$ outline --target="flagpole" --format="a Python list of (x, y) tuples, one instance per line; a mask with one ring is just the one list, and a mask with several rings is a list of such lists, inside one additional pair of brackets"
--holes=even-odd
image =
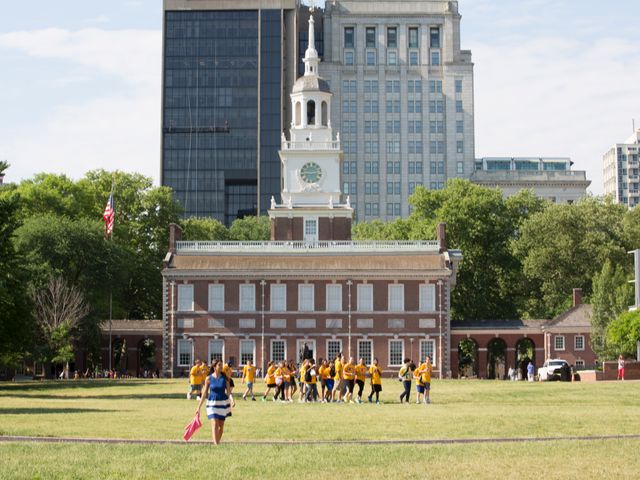
[[(110, 290), (109, 301), (109, 369), (110, 375), (112, 368), (112, 360), (113, 356), (112, 351), (112, 277), (109, 280), (110, 285), (109, 286)], [(112, 177), (112, 184), (110, 196), (113, 204), (113, 196), (115, 185), (115, 172), (113, 172)], [(108, 237), (110, 242), (112, 241), (113, 229)], [(115, 212), (113, 214), (115, 217)], [(115, 209), (115, 206), (112, 207)]]

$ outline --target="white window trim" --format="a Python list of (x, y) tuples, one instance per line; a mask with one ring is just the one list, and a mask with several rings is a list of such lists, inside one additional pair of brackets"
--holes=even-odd
[[(208, 328), (225, 328), (225, 320), (220, 318), (209, 318), (208, 321)], [(213, 323), (217, 321), (222, 323), (221, 324), (217, 326)]]
[[(311, 217), (304, 216), (303, 219), (303, 238), (305, 242), (318, 242), (319, 238), (319, 218), (315, 216)], [(306, 226), (307, 222), (315, 222), (315, 233), (312, 238), (307, 238)]]
[(434, 367), (438, 366), (437, 365), (437, 345), (435, 339), (421, 339), (418, 346), (418, 355), (422, 357), (418, 359), (420, 363), (424, 362), (424, 355), (422, 355), (422, 350), (423, 352), (422, 346), (423, 342), (425, 343), (429, 342), (432, 346), (431, 362)]
[(273, 346), (274, 342), (280, 342), (284, 343), (284, 356), (283, 361), (287, 361), (288, 356), (287, 347), (287, 343), (286, 339), (271, 339), (270, 342), (270, 347), (269, 351), (270, 355), (268, 359), (273, 360)]
[[(557, 351), (565, 351), (566, 349), (566, 340), (564, 335), (555, 335), (554, 338), (554, 350)], [(560, 338), (562, 338), (562, 348), (558, 348), (557, 344), (558, 346), (557, 340)]]
[(238, 360), (239, 366), (243, 366), (246, 365), (241, 363), (242, 357), (242, 347), (241, 349), (242, 342), (251, 342), (253, 345), (252, 356), (253, 354), (252, 363), (254, 365), (256, 365), (256, 341), (252, 339), (240, 339), (238, 346)]
[[(298, 312), (313, 312), (315, 309), (315, 284), (311, 283), (307, 284), (302, 283), (298, 285)], [(311, 288), (311, 309), (302, 309), (301, 292), (303, 288)]]
[[(177, 292), (177, 311), (194, 311), (194, 288), (193, 284), (182, 284), (178, 285)], [(181, 306), (182, 300), (181, 290), (185, 291), (183, 290), (187, 289), (191, 291), (191, 306), (186, 309), (182, 309)]]
[[(340, 345), (339, 352), (343, 352), (343, 344), (342, 339), (336, 339), (338, 338), (334, 339), (327, 339), (325, 342), (325, 357), (329, 357), (329, 342), (339, 342)], [(333, 360), (335, 359), (335, 355), (331, 358), (327, 358), (328, 361)]]
[[(208, 312), (217, 312), (224, 311), (225, 307), (225, 284), (209, 284), (208, 289)], [(216, 289), (222, 289), (222, 308), (214, 308), (213, 301), (213, 296), (212, 292)]]
[[(243, 329), (255, 329), (256, 327), (256, 319), (254, 318), (240, 318), (238, 321), (238, 328)], [(241, 326), (242, 321), (243, 322), (252, 322), (254, 326)]]
[[(275, 284), (273, 282), (270, 286), (270, 312), (287, 312), (287, 291), (286, 284)], [(283, 299), (284, 309), (274, 309), (273, 304), (274, 292), (274, 288), (283, 290), (284, 294)]]
[[(388, 342), (388, 362), (387, 362), (389, 367), (395, 367), (402, 366), (403, 364), (402, 359), (403, 361), (405, 357), (406, 359), (405, 352), (405, 344), (404, 339), (389, 339)], [(391, 361), (391, 346), (392, 342), (402, 342), (402, 352), (401, 359), (400, 363), (396, 364), (392, 364)]]
[(181, 318), (177, 319), (177, 328), (188, 329), (193, 329), (194, 327), (194, 319), (192, 318)]
[(226, 357), (225, 352), (226, 342), (222, 339), (209, 339), (208, 344), (208, 356), (207, 358), (209, 363), (211, 363), (211, 358), (212, 350), (211, 346), (212, 342), (222, 342), (222, 359), (224, 360)]
[[(585, 342), (586, 340), (584, 335), (575, 335), (574, 338), (574, 350), (579, 351), (584, 351), (585, 349)], [(582, 338), (582, 348), (578, 348), (577, 345), (577, 340), (579, 337)]]
[[(342, 312), (342, 302), (343, 298), (342, 285), (340, 284), (331, 284), (326, 285), (325, 293), (326, 305), (326, 311), (334, 313)], [(329, 296), (329, 291), (333, 288), (339, 288), (340, 292), (339, 299), (339, 309), (333, 309), (330, 307)]]
[[(427, 283), (423, 284), (420, 284), (419, 289), (419, 311), (423, 313), (433, 313), (437, 311), (437, 298), (436, 285), (431, 283)], [(432, 289), (433, 293), (433, 306), (432, 310), (428, 304), (425, 309), (422, 308), (425, 301), (424, 296), (426, 293), (427, 289)]]
[[(388, 311), (391, 312), (405, 312), (404, 284), (389, 284), (388, 287)], [(393, 288), (398, 288), (399, 286), (402, 292), (402, 308), (400, 309), (394, 310), (396, 309), (391, 309), (391, 299), (392, 297), (391, 292)]]
[[(239, 284), (239, 303), (238, 307), (240, 312), (256, 312), (256, 293), (255, 284), (251, 283)], [(243, 308), (243, 291), (249, 290), (250, 288), (253, 292), (253, 304), (252, 308), (247, 309)]]
[(357, 357), (356, 362), (358, 362), (361, 356), (359, 355), (360, 351), (360, 347), (359, 347), (361, 343), (368, 343), (371, 345), (370, 354), (370, 358), (368, 359), (364, 358), (366, 365), (370, 365), (375, 357), (374, 347), (374, 343), (373, 340), (369, 339), (358, 339), (357, 342), (356, 349), (356, 353)]
[[(357, 298), (356, 311), (361, 312), (373, 312), (373, 301), (374, 291), (373, 284), (358, 284), (356, 290)], [(371, 293), (370, 298), (370, 302), (367, 308), (360, 308), (361, 290), (366, 289), (370, 289)]]
[[(193, 362), (194, 350), (194, 345), (192, 339), (178, 339), (176, 344), (176, 348), (177, 366), (180, 367), (191, 367), (191, 363)], [(190, 344), (190, 362), (186, 364), (180, 362), (180, 345), (186, 342)]]

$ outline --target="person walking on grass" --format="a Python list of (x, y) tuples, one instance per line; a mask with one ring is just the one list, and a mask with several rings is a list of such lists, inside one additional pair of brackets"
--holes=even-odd
[(200, 400), (200, 394), (206, 376), (206, 372), (203, 372), (203, 364), (201, 360), (197, 359), (194, 365), (190, 370), (189, 379), (190, 386), (189, 390), (187, 394), (187, 399), (191, 399), (193, 393), (197, 394), (197, 400)]
[(619, 354), (618, 363), (618, 372), (617, 379), (623, 381), (624, 381), (625, 373), (625, 360), (623, 356)]
[(320, 377), (321, 385), (321, 393), (320, 395), (322, 403), (326, 403), (326, 395), (328, 386), (326, 381), (330, 379), (330, 371), (328, 363), (326, 359), (323, 359), (319, 368), (318, 373)]
[[(262, 401), (266, 401), (268, 395), (270, 391), (276, 387), (275, 376), (275, 371), (276, 369), (273, 361), (268, 361), (268, 368), (265, 377), (265, 381), (267, 388), (263, 394)], [(274, 399), (275, 402), (275, 396)]]
[(349, 362), (343, 366), (343, 378), (345, 382), (346, 391), (343, 397), (344, 402), (355, 403), (353, 399), (353, 393), (355, 382), (355, 368), (354, 361), (353, 357), (350, 357)]
[(286, 361), (283, 361), (281, 369), (282, 373), (283, 381), (283, 392), (284, 396), (283, 398), (285, 402), (291, 402), (291, 372)]
[(331, 403), (334, 389), (334, 382), (335, 384), (334, 378), (336, 373), (335, 370), (335, 365), (332, 359), (327, 366), (325, 370), (326, 380), (325, 379), (326, 387), (326, 394), (323, 400), (326, 403)]
[(401, 405), (404, 399), (408, 405), (410, 402), (410, 398), (412, 379), (411, 360), (405, 357), (404, 361), (404, 365), (400, 369), (398, 373), (398, 379), (402, 382), (404, 390), (400, 397)]
[(246, 383), (247, 387), (242, 397), (245, 401), (248, 395), (250, 395), (252, 401), (255, 401), (253, 387), (256, 371), (256, 367), (252, 364), (251, 360), (248, 360), (242, 371), (242, 383)]
[(413, 376), (416, 381), (416, 404), (422, 403), (424, 396), (425, 389), (424, 388), (424, 384), (422, 380), (421, 369), (422, 364), (413, 369)]
[(355, 380), (358, 387), (357, 399), (357, 403), (362, 403), (362, 396), (365, 384), (366, 374), (368, 370), (363, 358), (360, 358), (358, 363), (355, 367)]
[(418, 369), (423, 387), (424, 391), (424, 403), (425, 405), (430, 403), (430, 392), (431, 376), (433, 371), (433, 367), (431, 363), (431, 359), (429, 355), (425, 356), (425, 361)]
[(378, 364), (378, 359), (374, 357), (374, 361), (369, 370), (371, 385), (371, 392), (368, 397), (369, 403), (372, 403), (372, 399), (374, 392), (376, 397), (376, 404), (380, 406), (379, 395), (382, 390), (382, 385), (381, 381), (382, 371)]
[[(223, 373), (227, 376), (227, 378), (229, 381), (229, 391), (231, 395), (235, 386), (233, 378), (232, 360), (230, 359), (223, 365), (222, 369)], [(230, 398), (231, 401), (232, 407), (235, 406), (234, 401), (232, 395)]]
[(296, 365), (294, 361), (290, 359), (288, 369), (290, 373), (290, 384), (288, 396), (289, 401), (292, 401), (294, 395), (297, 390), (296, 377), (297, 370), (296, 369)]
[(286, 396), (285, 398), (284, 377), (284, 361), (280, 361), (277, 365), (274, 374), (276, 386), (274, 400), (279, 400), (284, 403)]
[(529, 383), (534, 381), (534, 376), (535, 368), (532, 362), (530, 360), (527, 366), (527, 375)]
[(342, 396), (342, 392), (344, 385), (344, 380), (342, 375), (344, 362), (343, 361), (342, 353), (340, 351), (336, 356), (334, 363), (334, 368), (335, 372), (334, 379), (334, 388), (332, 394), (332, 401), (341, 401)]
[(200, 399), (196, 411), (196, 415), (199, 415), (203, 401), (207, 397), (206, 409), (208, 418), (211, 422), (212, 430), (212, 440), (215, 445), (219, 445), (224, 432), (224, 426), (226, 418), (231, 416), (232, 396), (228, 378), (222, 371), (222, 363), (215, 360), (206, 379), (202, 389)]
[(305, 381), (306, 375), (306, 371), (309, 366), (309, 360), (305, 358), (300, 366), (299, 372), (300, 374), (299, 378), (300, 390), (299, 398), (298, 403), (302, 403), (304, 400), (308, 386), (306, 380)]

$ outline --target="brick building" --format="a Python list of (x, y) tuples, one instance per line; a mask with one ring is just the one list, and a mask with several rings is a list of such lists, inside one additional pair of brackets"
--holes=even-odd
[(196, 357), (210, 361), (214, 359), (231, 359), (236, 367), (251, 360), (260, 367), (270, 360), (332, 357), (342, 350), (346, 356), (363, 357), (368, 364), (376, 356), (384, 370), (397, 369), (405, 356), (419, 357), (431, 353), (437, 371), (446, 373), (451, 370), (450, 359), (449, 299), (462, 253), (447, 249), (445, 226), (439, 225), (437, 241), (351, 242), (352, 209), (349, 197), (344, 198), (340, 189), (342, 153), (339, 134), (334, 136), (331, 125), (331, 92), (326, 81), (318, 76), (319, 58), (314, 46), (314, 19), (309, 19), (309, 44), (304, 57), (305, 73), (294, 84), (291, 95), (292, 121), (289, 140), (283, 133), (280, 154), (283, 181), (280, 202), (272, 198), (269, 213), (272, 223), (271, 242), (183, 242), (179, 226), (171, 225), (170, 246), (163, 272), (163, 373), (172, 376), (184, 374)]

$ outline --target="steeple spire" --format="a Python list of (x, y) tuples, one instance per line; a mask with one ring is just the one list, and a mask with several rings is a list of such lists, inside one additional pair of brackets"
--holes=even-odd
[(303, 61), (305, 65), (305, 76), (310, 75), (317, 75), (317, 72), (319, 60), (317, 51), (315, 47), (315, 37), (313, 13), (313, 9), (310, 10), (309, 25), (309, 30), (308, 34), (309, 42)]

